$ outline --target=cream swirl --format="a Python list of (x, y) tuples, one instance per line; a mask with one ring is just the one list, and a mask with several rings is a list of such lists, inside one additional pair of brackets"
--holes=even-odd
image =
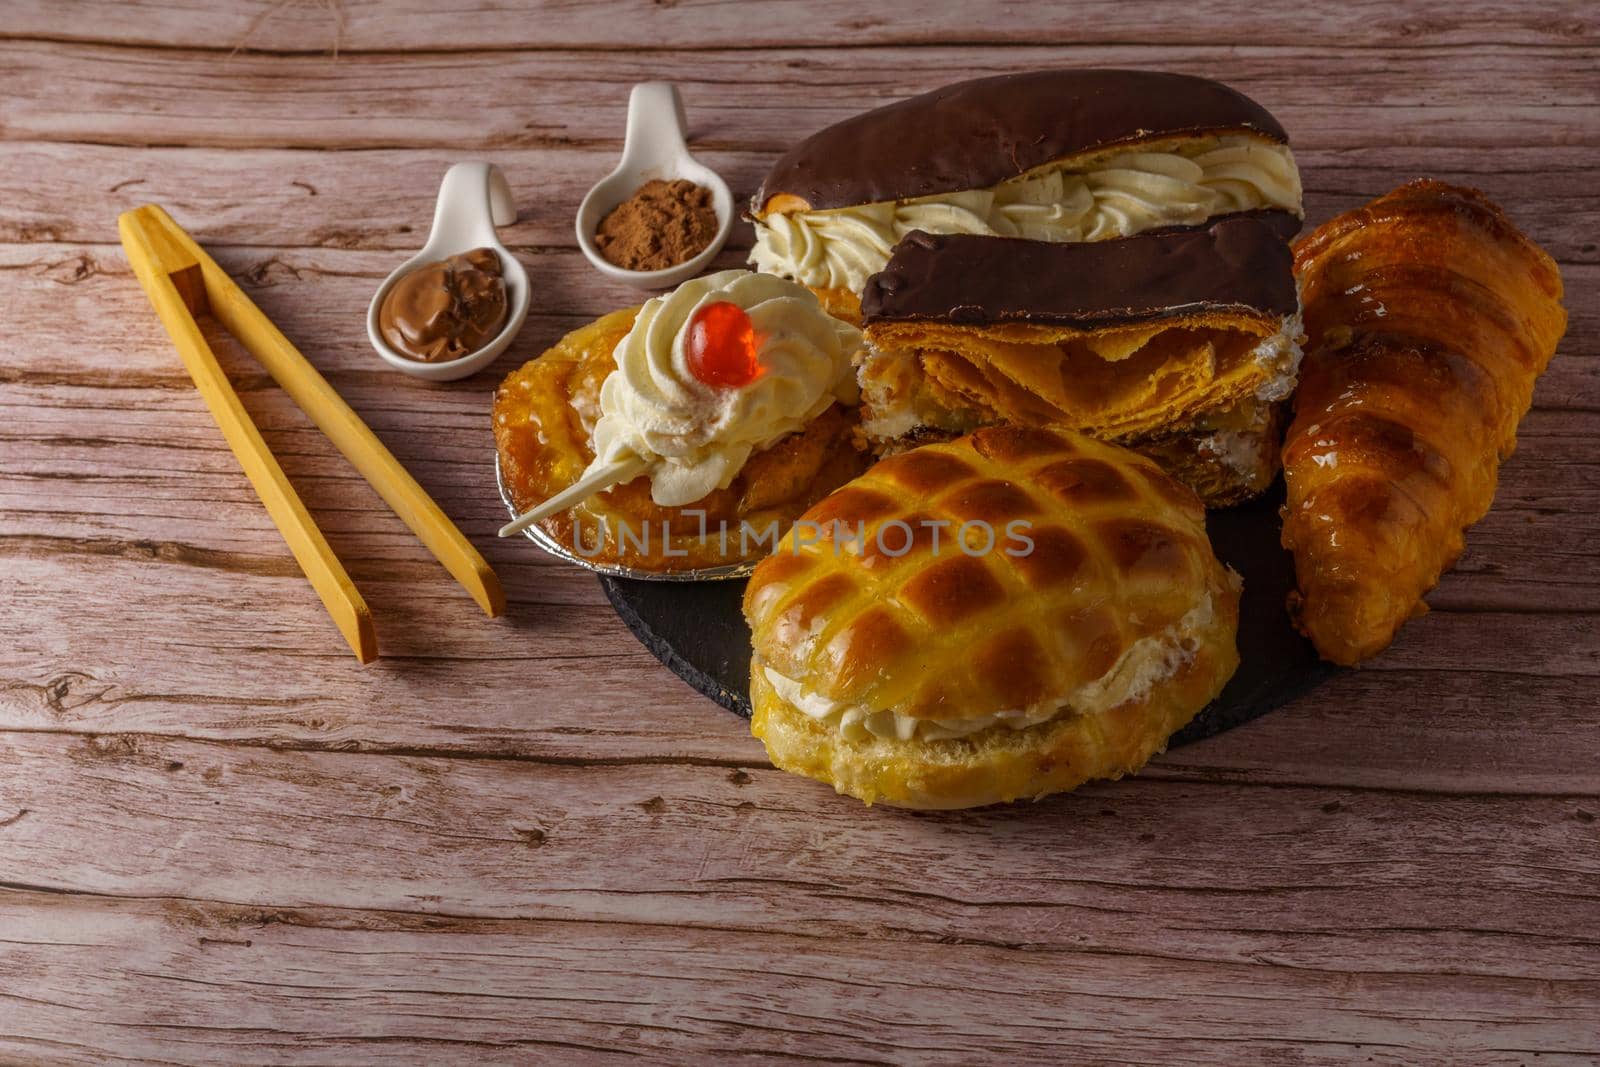
[(1301, 184), (1291, 150), (1285, 145), (1236, 134), (1203, 141), (1182, 151), (1116, 151), (1072, 170), (1064, 167), (1035, 172), (990, 188), (828, 210), (772, 214), (756, 224), (757, 238), (748, 261), (758, 269), (820, 288), (842, 287), (859, 293), (867, 278), (885, 267), (892, 247), (910, 230), (1006, 236), (1058, 242), (1095, 241), (1173, 225), (1195, 225), (1217, 215), (1256, 209), (1284, 209), (1301, 215)]
[[(616, 367), (601, 385), (600, 414), (591, 436), (595, 456), (589, 471), (635, 456), (648, 461), (654, 502), (663, 506), (684, 506), (730, 484), (751, 454), (806, 426), (835, 401), (853, 403), (857, 397), (851, 359), (862, 343), (859, 330), (824, 313), (813, 293), (794, 282), (743, 270), (729, 270), (695, 279), (644, 303), (631, 330), (615, 348)], [(757, 341), (758, 376), (745, 385), (730, 388), (705, 384), (691, 372), (688, 360), (689, 326), (700, 307), (725, 300), (747, 313)]]

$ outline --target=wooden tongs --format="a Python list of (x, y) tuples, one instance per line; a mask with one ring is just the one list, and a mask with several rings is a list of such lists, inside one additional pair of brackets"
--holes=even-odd
[(377, 641), (369, 608), (284, 473), (229, 382), (195, 319), (208, 311), (252, 355), (491, 617), (504, 611), (504, 595), (498, 580), (484, 559), (333, 388), (216, 263), (158, 206), (152, 203), (119, 216), (121, 240), (134, 271), (222, 433), (299, 564), (360, 662), (377, 658)]

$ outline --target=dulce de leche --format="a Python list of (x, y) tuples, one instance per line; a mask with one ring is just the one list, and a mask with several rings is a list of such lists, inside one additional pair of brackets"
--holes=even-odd
[(508, 299), (500, 261), (494, 249), (482, 247), (410, 270), (391, 287), (380, 308), (379, 325), (384, 340), (397, 352), (421, 362), (444, 362), (472, 354), (498, 335), (508, 318)]

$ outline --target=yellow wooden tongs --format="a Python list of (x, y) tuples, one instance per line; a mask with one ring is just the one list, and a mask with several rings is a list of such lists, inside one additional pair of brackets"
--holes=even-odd
[(209, 312), (241, 343), (492, 618), (504, 610), (504, 593), (490, 566), (332, 387), (215, 262), (158, 205), (146, 205), (119, 216), (119, 232), (130, 263), (217, 424), (299, 564), (361, 663), (377, 658), (376, 637), (370, 611), (245, 410), (202, 333), (195, 316)]

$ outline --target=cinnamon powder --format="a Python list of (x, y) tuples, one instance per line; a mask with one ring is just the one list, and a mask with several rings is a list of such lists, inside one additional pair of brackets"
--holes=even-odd
[(714, 238), (718, 228), (710, 190), (682, 178), (670, 181), (655, 179), (648, 182), (604, 217), (595, 235), (596, 246), (608, 261), (626, 270), (647, 271), (666, 269), (686, 261), (702, 251)]

